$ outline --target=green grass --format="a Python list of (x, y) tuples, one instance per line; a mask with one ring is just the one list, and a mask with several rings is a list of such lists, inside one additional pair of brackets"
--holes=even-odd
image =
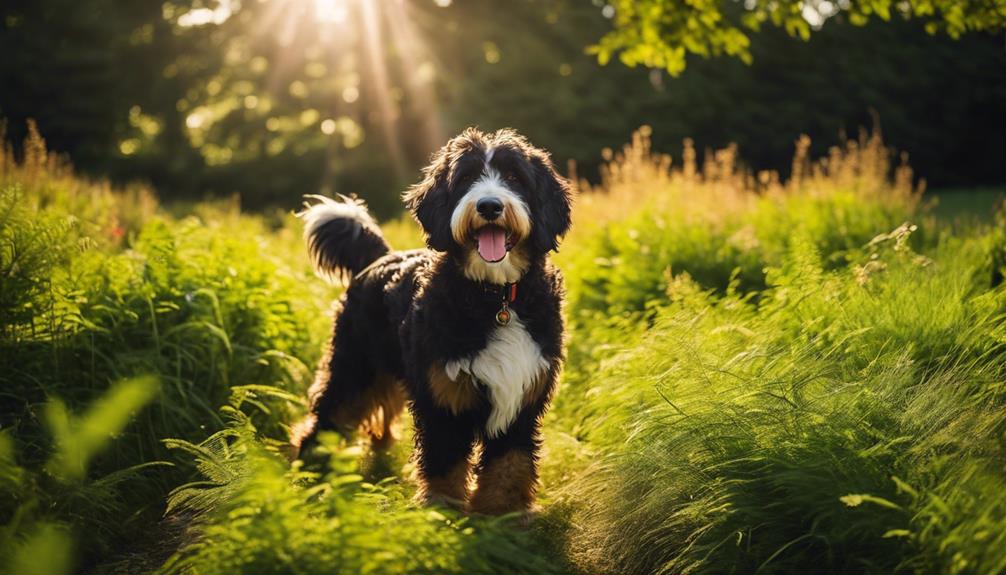
[[(688, 147), (680, 165), (650, 151), (645, 129), (621, 153), (611, 155), (600, 186), (581, 186), (573, 230), (557, 259), (569, 286), (570, 353), (559, 395), (546, 419), (540, 514), (526, 527), (512, 518), (486, 519), (412, 505), (408, 440), (383, 458), (327, 437), (331, 466), (319, 474), (285, 462), (287, 428), (305, 409), (302, 398), (332, 319), (326, 313), (337, 291), (312, 276), (292, 214), (246, 215), (227, 202), (163, 209), (143, 190), (122, 191), (76, 178), (32, 136), (24, 163), (4, 154), (0, 173), (0, 572), (319, 573), (764, 573), (819, 572), (989, 573), (1006, 571), (1006, 504), (1004, 376), (1006, 239), (1001, 226), (962, 220), (950, 228), (922, 202), (905, 167), (893, 170), (879, 138), (866, 138), (831, 152), (826, 166), (797, 155), (793, 182), (737, 171), (729, 149), (699, 169)], [(402, 218), (383, 226), (395, 247), (414, 247), (420, 240), (414, 225)]]
[(585, 526), (572, 547), (588, 563), (615, 572), (744, 572), (869, 571), (964, 572), (999, 573), (1006, 565), (1001, 528), (1006, 506), (1000, 462), (1003, 455), (1003, 318), (1006, 293), (986, 291), (959, 256), (975, 256), (979, 246), (955, 244), (936, 251), (934, 261), (885, 249), (877, 260), (887, 266), (860, 285), (855, 269), (827, 273), (811, 245), (797, 246), (755, 307), (739, 296), (712, 297), (687, 277), (673, 284), (672, 302), (658, 309), (653, 327), (634, 346), (605, 362), (580, 409), (592, 424), (585, 437), (606, 454), (590, 472), (567, 486), (569, 497), (589, 502), (578, 510), (573, 523)]

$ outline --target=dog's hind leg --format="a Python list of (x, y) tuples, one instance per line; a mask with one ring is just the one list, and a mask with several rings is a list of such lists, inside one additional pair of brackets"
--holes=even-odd
[(317, 441), (317, 433), (324, 431), (335, 431), (350, 440), (360, 428), (368, 434), (375, 449), (385, 449), (391, 446), (397, 438), (397, 423), (406, 401), (405, 390), (400, 380), (386, 373), (375, 370), (367, 361), (364, 353), (353, 349), (352, 341), (336, 341), (320, 364), (309, 395), (311, 405), (309, 415), (293, 429), (292, 444), (300, 455), (311, 449)]
[(368, 405), (365, 409), (367, 415), (362, 422), (362, 428), (370, 436), (373, 448), (377, 450), (382, 450), (390, 448), (398, 438), (399, 429), (397, 423), (406, 401), (406, 397), (403, 383), (397, 378), (386, 373), (378, 372), (370, 388)]
[(371, 414), (375, 407), (374, 403), (377, 372), (368, 361), (365, 350), (360, 349), (360, 341), (364, 338), (355, 337), (344, 317), (338, 317), (335, 332), (316, 373), (314, 382), (309, 391), (309, 414), (293, 428), (291, 435), (292, 450), (300, 456), (316, 445), (318, 432), (335, 431), (349, 440)]

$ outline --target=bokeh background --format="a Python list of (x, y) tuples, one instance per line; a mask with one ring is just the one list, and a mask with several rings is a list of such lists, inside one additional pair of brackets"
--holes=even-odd
[(815, 157), (862, 127), (880, 127), (888, 144), (909, 153), (913, 167), (935, 189), (971, 188), (1006, 184), (1000, 165), (1006, 152), (1006, 50), (1000, 35), (977, 33), (957, 38), (926, 34), (920, 21), (878, 21), (853, 27), (842, 14), (814, 23), (819, 29), (805, 42), (771, 26), (752, 36), (752, 64), (733, 58), (689, 59), (687, 72), (675, 78), (660, 70), (627, 67), (616, 61), (602, 67), (586, 49), (611, 29), (612, 9), (599, 0), (383, 0), (375, 3), (334, 0), (193, 0), (142, 1), (6, 0), (0, 21), (0, 116), (8, 120), (6, 139), (18, 146), (26, 134), (26, 119), (35, 118), (51, 149), (68, 155), (80, 172), (121, 182), (148, 181), (165, 202), (240, 194), (244, 208), (295, 207), (304, 193), (354, 193), (366, 199), (382, 219), (400, 212), (399, 191), (414, 180), (431, 152), (464, 126), (515, 127), (552, 152), (563, 171), (574, 161), (579, 175), (595, 181), (603, 148), (620, 146), (639, 125), (651, 125), (654, 148), (679, 157), (683, 138), (692, 137), (699, 152), (736, 142), (748, 168), (788, 173), (797, 137), (809, 134)]

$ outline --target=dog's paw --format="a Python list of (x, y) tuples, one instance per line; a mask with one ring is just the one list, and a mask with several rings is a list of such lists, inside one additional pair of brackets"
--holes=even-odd
[(466, 501), (461, 499), (438, 493), (419, 491), (413, 499), (415, 503), (421, 506), (438, 506), (445, 507), (456, 510), (464, 510), (466, 507)]

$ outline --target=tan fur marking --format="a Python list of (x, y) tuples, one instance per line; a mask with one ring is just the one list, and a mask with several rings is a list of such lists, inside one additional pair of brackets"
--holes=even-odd
[(478, 399), (476, 389), (467, 373), (459, 373), (456, 380), (451, 380), (445, 372), (443, 362), (435, 362), (429, 369), (428, 374), (430, 386), (434, 400), (437, 404), (448, 409), (455, 415), (468, 410), (475, 406)]
[(369, 415), (364, 418), (361, 426), (364, 431), (370, 435), (374, 447), (380, 449), (390, 447), (398, 438), (397, 420), (405, 405), (406, 397), (402, 382), (387, 374), (379, 374), (375, 380), (370, 398), (370, 406)]
[(509, 253), (508, 258), (512, 266), (521, 272), (521, 275), (526, 272), (530, 265), (530, 262), (526, 252), (526, 245), (523, 243), (519, 243), (514, 246)]
[[(512, 200), (505, 198), (500, 198), (504, 204), (503, 214), (500, 219), (492, 222), (493, 225), (497, 225), (503, 228), (512, 235), (514, 244), (530, 236), (530, 221), (525, 217), (518, 215), (523, 213), (524, 208), (515, 204)], [(455, 242), (461, 245), (471, 244), (474, 232), (489, 223), (477, 213), (475, 202), (471, 202), (463, 206), (459, 225), (452, 229), (452, 235)]]
[(497, 515), (513, 512), (528, 511), (532, 506), (537, 488), (537, 472), (536, 465), (530, 453), (514, 450), (492, 460), (478, 473), (476, 489), (470, 500), (469, 509), (474, 512), (491, 515)]
[[(531, 384), (526, 390), (522, 402), (522, 406), (526, 407), (530, 405), (540, 398), (548, 386), (548, 384), (557, 378), (553, 373), (551, 368), (542, 372)], [(555, 392), (553, 387), (552, 393)]]
[(506, 256), (503, 261), (496, 263), (489, 263), (482, 259), (474, 248), (469, 249), (463, 270), (466, 277), (475, 281), (488, 282), (497, 284), (516, 283), (526, 272), (529, 266), (529, 261), (523, 243), (515, 246)]
[(348, 433), (361, 429), (369, 435), (378, 444), (389, 444), (394, 441), (394, 426), (405, 404), (405, 392), (401, 382), (387, 374), (379, 374), (367, 388), (365, 393), (354, 400), (337, 406), (330, 417), (336, 428)]
[(471, 465), (469, 460), (461, 461), (445, 475), (440, 477), (427, 477), (419, 476), (419, 488), (414, 499), (423, 504), (442, 503), (457, 507), (463, 507), (468, 497), (470, 486), (470, 478)]

